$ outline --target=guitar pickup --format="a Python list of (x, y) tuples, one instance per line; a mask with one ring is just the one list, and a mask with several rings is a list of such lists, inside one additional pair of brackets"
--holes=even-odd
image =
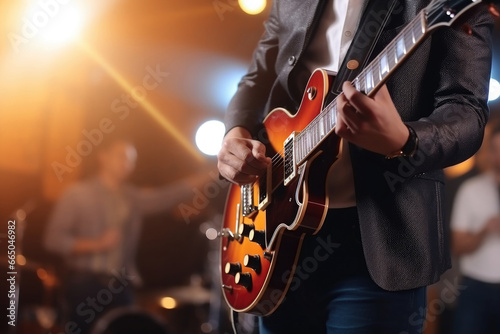
[(295, 159), (294, 148), (295, 138), (296, 132), (294, 132), (284, 141), (284, 183), (285, 187), (290, 181), (294, 179), (297, 174), (297, 167)]

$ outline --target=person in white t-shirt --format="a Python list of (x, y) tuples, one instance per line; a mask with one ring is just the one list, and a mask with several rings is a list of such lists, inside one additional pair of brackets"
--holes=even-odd
[(460, 270), (463, 275), (462, 285), (464, 289), (459, 298), (458, 307), (455, 319), (454, 334), (467, 333), (500, 333), (500, 126), (492, 130), (489, 140), (489, 162), (491, 170), (467, 180), (460, 188), (455, 199), (451, 220), (453, 247), (455, 255), (459, 257)]

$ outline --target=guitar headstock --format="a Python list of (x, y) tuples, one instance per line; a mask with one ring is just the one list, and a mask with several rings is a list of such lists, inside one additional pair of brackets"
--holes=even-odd
[(500, 18), (500, 12), (497, 6), (500, 6), (500, 0), (434, 0), (427, 6), (425, 10), (428, 27), (429, 31), (440, 26), (449, 26), (461, 15), (467, 11), (468, 9), (481, 3), (489, 4), (491, 14)]

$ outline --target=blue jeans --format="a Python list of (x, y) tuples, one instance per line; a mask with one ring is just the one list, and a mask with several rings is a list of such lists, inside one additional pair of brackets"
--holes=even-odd
[(261, 334), (295, 333), (300, 334), (324, 333), (333, 334), (421, 334), (426, 312), (426, 291), (425, 287), (405, 291), (389, 292), (377, 286), (369, 276), (362, 249), (358, 221), (355, 207), (348, 209), (330, 210), (323, 228), (318, 235), (307, 237), (304, 242), (296, 273), (293, 279), (285, 300), (273, 314), (259, 319)]
[(468, 277), (463, 277), (461, 284), (466, 287), (461, 293), (458, 302), (458, 306), (454, 318), (454, 334), (476, 333), (481, 334), (496, 334), (500, 333), (500, 284), (492, 284), (481, 282)]

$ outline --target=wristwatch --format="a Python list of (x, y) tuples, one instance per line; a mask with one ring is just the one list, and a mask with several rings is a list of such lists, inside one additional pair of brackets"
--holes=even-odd
[(412, 157), (415, 153), (417, 151), (418, 145), (418, 138), (413, 128), (405, 124), (407, 127), (409, 131), (409, 135), (408, 139), (402, 148), (399, 150), (391, 153), (386, 156), (386, 159), (393, 159), (399, 157)]

